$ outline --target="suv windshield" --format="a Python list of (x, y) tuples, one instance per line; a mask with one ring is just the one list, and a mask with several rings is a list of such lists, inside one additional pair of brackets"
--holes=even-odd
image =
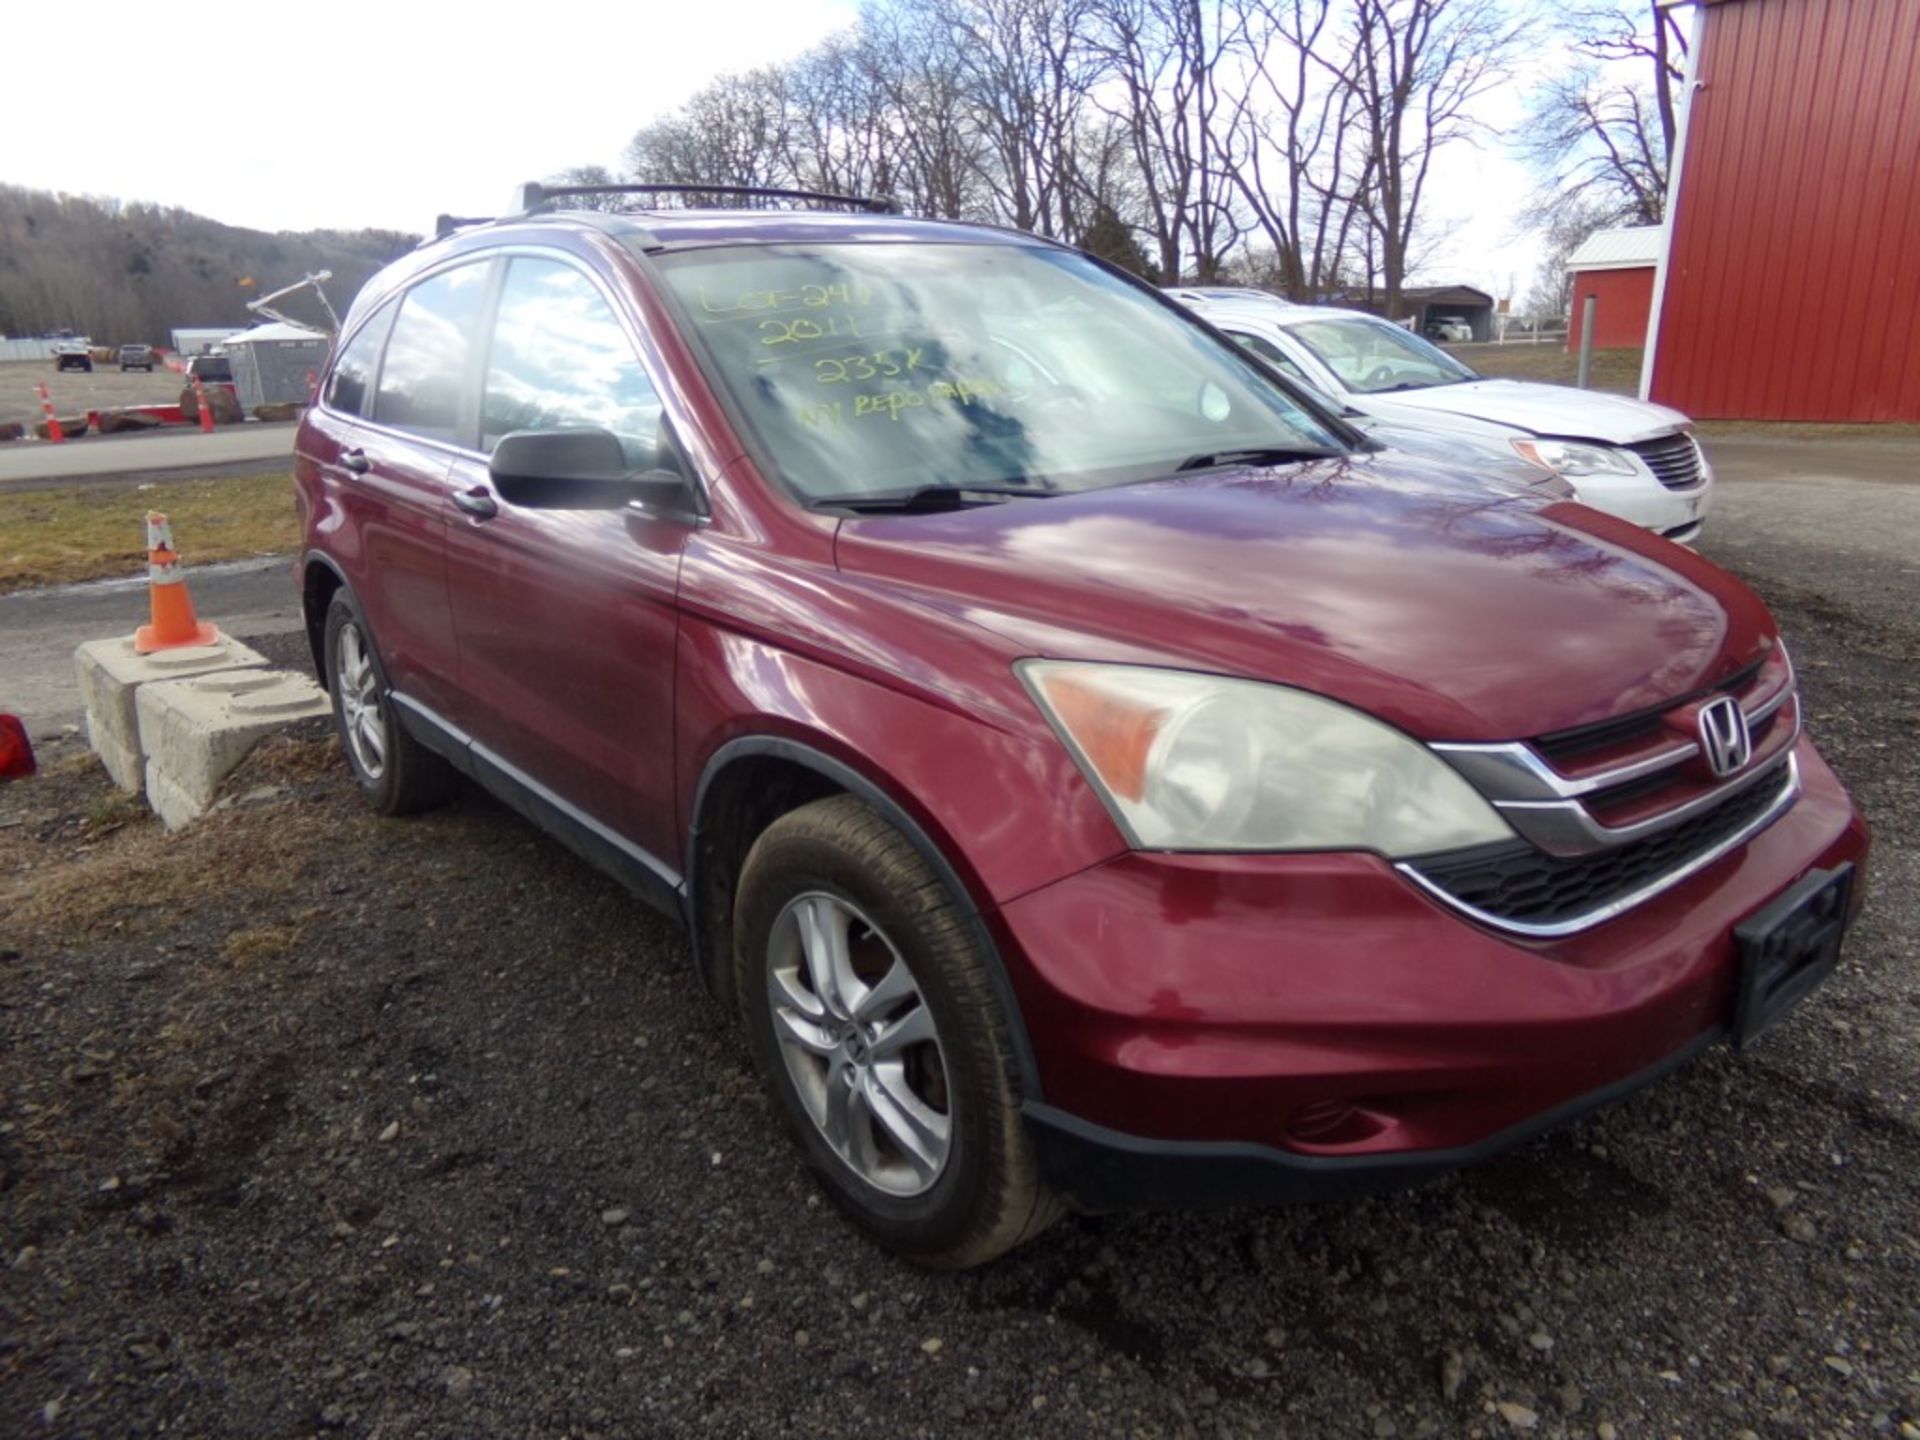
[(1308, 347), (1352, 392), (1367, 393), (1426, 388), (1478, 379), (1478, 374), (1414, 334), (1388, 322), (1355, 316), (1306, 320), (1288, 326), (1289, 333)]
[(713, 371), (766, 455), (804, 500), (824, 500), (934, 488), (985, 491), (1083, 489), (1164, 475), (1199, 456), (1278, 451), (1345, 452), (1343, 439), (1236, 353), (1096, 265), (1070, 252), (1011, 244), (859, 243), (702, 249), (661, 257), (658, 263)]

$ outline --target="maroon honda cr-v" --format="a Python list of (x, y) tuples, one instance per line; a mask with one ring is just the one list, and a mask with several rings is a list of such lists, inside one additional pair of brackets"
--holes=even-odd
[(1747, 587), (1689, 551), (1567, 500), (1380, 449), (1209, 326), (1092, 257), (1004, 229), (815, 209), (566, 213), (534, 186), (523, 214), (450, 225), (360, 294), (296, 447), (305, 617), (355, 777), (383, 812), (418, 809), (464, 773), (686, 923), (698, 980), (740, 1014), (777, 1106), (829, 1195), (872, 1236), (925, 1264), (977, 1264), (1040, 1230), (1065, 1206), (1091, 1209), (1336, 1197), (1480, 1158), (1652, 1079), (1724, 1037), (1744, 1046), (1830, 971), (1860, 896), (1866, 827), (1804, 734), (1792, 667), (1768, 613)]

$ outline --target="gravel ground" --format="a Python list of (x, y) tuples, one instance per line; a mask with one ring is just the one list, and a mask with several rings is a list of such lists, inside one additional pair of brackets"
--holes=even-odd
[(0, 792), (0, 1435), (261, 1436), (1043, 1435), (1048, 1436), (1920, 1436), (1920, 1061), (1916, 935), (1920, 618), (1883, 597), (1911, 578), (1883, 554), (1848, 555), (1741, 524), (1726, 505), (1719, 552), (1763, 584), (1796, 648), (1816, 733), (1878, 827), (1874, 895), (1839, 976), (1750, 1055), (1717, 1051), (1651, 1090), (1504, 1159), (1413, 1192), (1330, 1208), (1075, 1219), (982, 1273), (927, 1276), (877, 1253), (842, 1225), (800, 1172), (732, 1029), (692, 984), (677, 933), (562, 851), (479, 797), (415, 822), (380, 822), (359, 810), (328, 739), (294, 737), (254, 756), (231, 790), (237, 803), (171, 840), (113, 795), (73, 740), (48, 748), (42, 777)]
[(31, 425), (43, 417), (36, 386), (46, 384), (60, 416), (84, 415), (88, 411), (127, 405), (175, 403), (180, 398), (181, 378), (158, 363), (153, 371), (120, 371), (116, 365), (96, 365), (93, 371), (55, 371), (52, 360), (0, 362), (0, 422), (21, 421)]

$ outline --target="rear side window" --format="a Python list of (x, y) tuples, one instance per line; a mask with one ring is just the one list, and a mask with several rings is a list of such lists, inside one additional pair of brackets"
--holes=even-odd
[(490, 454), (503, 436), (514, 431), (598, 427), (619, 436), (630, 464), (640, 470), (656, 465), (662, 406), (610, 304), (584, 273), (562, 262), (519, 256), (511, 261), (500, 296), (488, 361), (481, 410), (481, 449)]
[(359, 417), (365, 417), (381, 350), (395, 308), (389, 303), (356, 332), (335, 363), (329, 378), (324, 400), (327, 407), (344, 414)]
[(380, 368), (373, 418), (379, 423), (442, 442), (458, 443), (470, 351), (485, 296), (489, 262), (481, 261), (443, 272), (411, 288), (402, 300)]

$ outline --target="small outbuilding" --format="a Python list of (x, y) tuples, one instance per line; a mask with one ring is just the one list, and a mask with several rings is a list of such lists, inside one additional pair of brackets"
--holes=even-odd
[(1593, 347), (1600, 349), (1639, 347), (1645, 345), (1663, 234), (1661, 225), (1598, 230), (1571, 255), (1567, 263), (1571, 284), (1572, 313), (1567, 348), (1577, 350), (1581, 343), (1587, 297), (1595, 298)]
[(331, 341), (325, 334), (278, 321), (228, 335), (222, 343), (231, 367), (238, 400), (244, 410), (251, 411), (263, 404), (305, 404), (310, 398), (313, 378), (326, 365)]

